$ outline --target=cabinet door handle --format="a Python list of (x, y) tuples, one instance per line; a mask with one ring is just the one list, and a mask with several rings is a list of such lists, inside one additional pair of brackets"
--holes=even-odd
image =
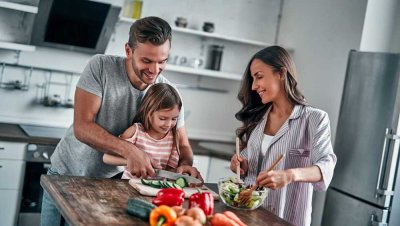
[(0, 169), (1, 168), (4, 166), (0, 165)]
[(5, 150), (5, 148), (4, 147), (0, 147), (0, 150)]

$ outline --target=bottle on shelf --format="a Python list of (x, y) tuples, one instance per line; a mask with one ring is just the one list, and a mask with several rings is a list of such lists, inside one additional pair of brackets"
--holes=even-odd
[(141, 14), (142, 10), (143, 0), (125, 0), (124, 6), (123, 9), (123, 16), (128, 18), (139, 19), (141, 18)]

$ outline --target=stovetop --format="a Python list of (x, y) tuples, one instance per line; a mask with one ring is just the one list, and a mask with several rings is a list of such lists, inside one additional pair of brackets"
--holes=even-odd
[(53, 138), (55, 138), (59, 139), (63, 137), (66, 132), (67, 128), (57, 127), (40, 126), (36, 125), (19, 125), (20, 127), (28, 136), (33, 137)]

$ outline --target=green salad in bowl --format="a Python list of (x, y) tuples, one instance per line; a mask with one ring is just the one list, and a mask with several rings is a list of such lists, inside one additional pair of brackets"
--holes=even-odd
[(249, 188), (238, 182), (235, 177), (229, 177), (227, 178), (221, 178), (218, 183), (218, 187), (219, 195), (224, 204), (230, 207), (237, 209), (253, 210), (259, 207), (264, 201), (268, 194), (269, 190), (268, 188), (259, 188), (253, 191), (250, 199), (246, 203), (241, 203), (239, 199), (239, 193), (243, 190)]

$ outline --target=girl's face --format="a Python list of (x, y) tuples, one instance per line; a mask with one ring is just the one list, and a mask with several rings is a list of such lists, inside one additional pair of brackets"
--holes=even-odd
[(160, 139), (166, 135), (175, 125), (176, 127), (177, 120), (180, 112), (177, 105), (175, 107), (168, 109), (162, 109), (154, 112), (150, 117), (150, 128), (152, 128), (148, 132), (151, 136), (155, 138)]
[(260, 97), (263, 104), (268, 104), (266, 103), (272, 102), (276, 100), (284, 93), (283, 84), (283, 79), (279, 72), (280, 71), (273, 71), (272, 67), (266, 64), (258, 59), (254, 59), (250, 66), (250, 70), (253, 81), (251, 89), (256, 92), (257, 92)]

